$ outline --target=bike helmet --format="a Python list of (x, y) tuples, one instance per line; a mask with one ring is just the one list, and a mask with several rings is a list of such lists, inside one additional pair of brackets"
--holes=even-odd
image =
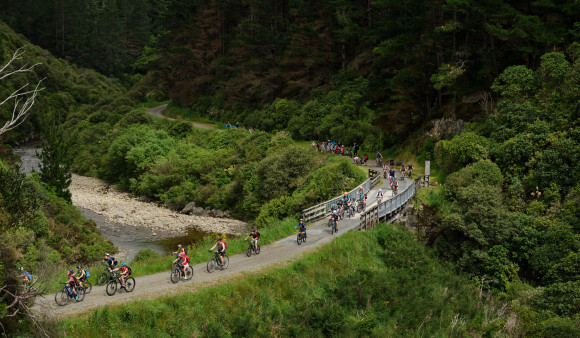
[(81, 264), (77, 265), (77, 269), (81, 269), (83, 267), (80, 265)]
[(347, 192), (344, 192), (344, 196), (347, 196)]
[(337, 210), (335, 210), (334, 209), (333, 214), (337, 214)]
[(182, 248), (182, 245), (180, 244), (178, 244), (178, 248)]
[(180, 257), (184, 257), (185, 256), (185, 252), (181, 252), (179, 255)]
[(110, 254), (109, 253), (105, 253), (105, 256), (110, 256)]
[(71, 269), (69, 269), (68, 272), (69, 275), (74, 273), (75, 272)]
[(221, 237), (217, 237), (217, 241), (221, 241), (223, 239)]
[(256, 229), (252, 229), (252, 232), (256, 232)]
[(120, 267), (122, 267), (126, 266), (126, 265), (123, 261), (120, 265)]
[(300, 221), (304, 221), (303, 217), (302, 219), (301, 217)]

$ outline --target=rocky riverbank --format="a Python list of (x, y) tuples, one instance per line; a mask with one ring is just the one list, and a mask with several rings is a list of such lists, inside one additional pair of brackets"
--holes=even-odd
[(195, 228), (204, 232), (223, 233), (234, 235), (240, 235), (247, 230), (247, 224), (237, 220), (226, 218), (219, 218), (191, 215), (186, 215), (158, 206), (153, 203), (143, 201), (131, 196), (100, 180), (95, 178), (73, 175), (70, 187), (73, 204), (81, 208), (87, 209), (103, 216), (107, 221), (131, 227), (138, 231), (144, 231), (150, 239), (162, 239), (187, 235), (187, 229)]

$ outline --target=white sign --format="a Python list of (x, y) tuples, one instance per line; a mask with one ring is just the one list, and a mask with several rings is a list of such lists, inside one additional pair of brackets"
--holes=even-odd
[(425, 176), (430, 176), (430, 162), (431, 161), (427, 160), (425, 162)]

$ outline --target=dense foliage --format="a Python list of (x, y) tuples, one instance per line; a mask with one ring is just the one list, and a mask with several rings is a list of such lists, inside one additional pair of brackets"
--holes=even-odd
[[(180, 209), (193, 200), (199, 206), (227, 210), (237, 217), (248, 220), (257, 219), (259, 225), (265, 226), (276, 220), (294, 214), (311, 205), (339, 194), (346, 189), (353, 188), (364, 181), (366, 175), (351, 164), (347, 158), (323, 157), (311, 149), (296, 145), (287, 135), (239, 130), (224, 132), (191, 129), (190, 124), (180, 121), (152, 121), (141, 111), (137, 110), (130, 113), (113, 125), (105, 121), (94, 124), (90, 123), (90, 117), (77, 125), (71, 132), (75, 150), (73, 168), (81, 174), (98, 175), (138, 194), (161, 202), (170, 207)], [(130, 120), (126, 118), (131, 115), (136, 118)]]
[(524, 300), (529, 290), (520, 288), (521, 280), (538, 287), (531, 302), (515, 307), (520, 315), (534, 321), (551, 320), (557, 333), (557, 326), (579, 316), (577, 285), (579, 279), (580, 225), (580, 180), (580, 129), (578, 111), (578, 94), (580, 90), (580, 70), (579, 45), (573, 44), (566, 53), (554, 52), (542, 55), (537, 71), (521, 65), (508, 67), (494, 82), (493, 88), (500, 96), (496, 111), (470, 126), (468, 130), (450, 140), (437, 142), (435, 150), (437, 164), (450, 175), (446, 178), (443, 198), (450, 203), (445, 209), (439, 207), (447, 203), (437, 202), (435, 207), (441, 212), (434, 218), (429, 237), (440, 256), (456, 262), (458, 270), (487, 279), (487, 288)]
[[(49, 114), (58, 120), (64, 120), (75, 111), (83, 110), (85, 106), (99, 103), (107, 97), (119, 95), (125, 91), (116, 80), (104, 76), (94, 71), (69, 64), (64, 60), (55, 58), (47, 51), (32, 45), (23, 37), (14, 33), (6, 24), (0, 21), (0, 64), (4, 64), (18, 48), (25, 47), (23, 58), (17, 66), (39, 63), (32, 72), (18, 73), (10, 77), (10, 81), (0, 81), (0, 96), (3, 100), (16, 89), (27, 83), (34, 84), (43, 79), (40, 87), (44, 88), (36, 99), (36, 103), (32, 108), (30, 116), (22, 125), (12, 131), (0, 136), (2, 143), (24, 142), (31, 139), (38, 138), (40, 133), (47, 124), (45, 119)], [(12, 100), (0, 106), (0, 121), (6, 121), (12, 112)]]
[[(568, 1), (449, 1), (321, 0), (317, 1), (291, 0), (134, 0), (65, 0), (54, 2), (26, 1), (4, 3), (1, 17), (17, 30), (58, 56), (101, 71), (123, 77), (126, 83), (133, 83), (147, 71), (151, 71), (146, 87), (162, 89), (177, 105), (193, 109), (199, 115), (222, 120), (238, 120), (245, 125), (264, 130), (287, 128), (304, 128), (294, 134), (304, 138), (339, 138), (344, 142), (356, 141), (360, 144), (371, 134), (370, 143), (390, 146), (398, 141), (397, 135), (408, 135), (430, 118), (447, 114), (470, 117), (478, 113), (481, 104), (487, 105), (490, 97), (489, 88), (495, 78), (507, 67), (522, 63), (534, 71), (542, 62), (540, 58), (545, 52), (562, 50), (579, 38), (576, 20), (580, 15), (580, 4)], [(353, 74), (352, 79), (362, 78), (357, 86), (368, 83), (370, 90), (351, 89), (339, 99), (331, 98), (314, 101), (324, 92), (338, 89), (333, 79), (340, 70)], [(380, 139), (376, 132), (377, 126), (390, 134)], [(310, 105), (299, 108), (307, 100), (313, 101)]]

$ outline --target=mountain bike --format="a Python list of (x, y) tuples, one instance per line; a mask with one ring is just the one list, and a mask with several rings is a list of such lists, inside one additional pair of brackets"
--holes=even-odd
[(55, 301), (59, 306), (63, 306), (67, 304), (72, 300), (79, 302), (83, 301), (85, 294), (83, 289), (79, 287), (75, 286), (74, 288), (76, 291), (78, 297), (75, 300), (75, 296), (71, 288), (67, 284), (67, 282), (60, 282), (64, 285), (62, 289), (55, 294)]
[(356, 212), (356, 210), (354, 204), (352, 204), (348, 206), (347, 210), (347, 214), (348, 218), (349, 218), (353, 217)]
[[(120, 279), (120, 274), (114, 271), (110, 274), (112, 274), (112, 280), (109, 281), (106, 286), (106, 293), (110, 296), (114, 295), (116, 292), (118, 288), (118, 284), (121, 284)], [(125, 287), (124, 287), (126, 292), (131, 292), (134, 290), (135, 284), (135, 279), (132, 277), (129, 277), (125, 278)]]
[[(229, 258), (227, 255), (223, 255), (223, 265), (222, 265), (220, 260), (219, 253), (217, 252), (213, 252), (214, 253), (213, 257), (208, 260), (207, 265), (207, 270), (210, 274), (211, 273), (215, 270), (216, 266), (221, 268), (221, 270), (226, 270), (229, 265)], [(209, 252), (212, 252), (210, 249)]]
[(101, 286), (106, 284), (113, 279), (111, 272), (109, 271), (109, 267), (107, 264), (102, 262), (101, 264), (104, 266), (104, 271), (100, 273), (97, 277), (97, 285)]
[(337, 221), (331, 219), (332, 224), (331, 229), (331, 234), (333, 234), (338, 231), (337, 226)]
[(252, 254), (253, 251), (256, 255), (260, 253), (260, 247), (258, 244), (255, 248), (253, 241), (251, 241), (250, 240), (249, 245), (246, 251), (246, 254), (249, 258)]
[(91, 292), (92, 290), (92, 284), (86, 280), (82, 282), (82, 288), (85, 294), (87, 294)]
[(306, 232), (299, 232), (297, 236), (297, 241), (298, 245), (300, 245), (304, 242), (306, 242), (307, 237)]
[(176, 262), (172, 266), (171, 274), (170, 275), (170, 279), (173, 283), (177, 283), (178, 282), (180, 278), (184, 278), (187, 280), (191, 280), (193, 276), (194, 272), (192, 266), (188, 266), (186, 269), (186, 274), (184, 274), (183, 267), (182, 265)]

